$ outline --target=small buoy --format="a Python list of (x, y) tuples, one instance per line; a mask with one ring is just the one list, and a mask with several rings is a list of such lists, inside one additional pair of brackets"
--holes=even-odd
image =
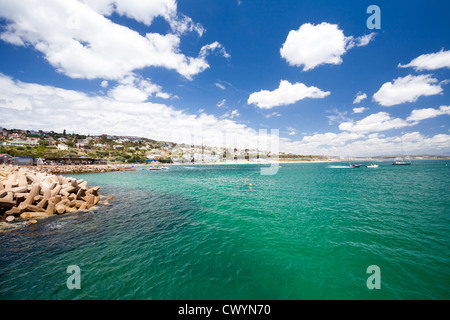
[(252, 186), (251, 182), (249, 185), (250, 189)]

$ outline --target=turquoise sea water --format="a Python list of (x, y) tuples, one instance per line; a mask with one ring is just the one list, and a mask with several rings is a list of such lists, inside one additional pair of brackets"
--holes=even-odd
[[(326, 168), (326, 163), (282, 164), (277, 175), (265, 176), (258, 174), (262, 165), (173, 166), (167, 171), (141, 171), (75, 175), (89, 181), (89, 185), (99, 185), (103, 195), (114, 194), (111, 206), (101, 207), (92, 212), (53, 217), (35, 224), (0, 233), (0, 299), (450, 299), (450, 168), (445, 161), (416, 161), (410, 166), (393, 166), (388, 162), (381, 162), (378, 169), (356, 168)], [(78, 265), (81, 269), (81, 290), (69, 290), (66, 285), (68, 265)], [(378, 265), (381, 272), (381, 289), (369, 290), (366, 285), (369, 265)], [(243, 181), (253, 184), (251, 190)]]

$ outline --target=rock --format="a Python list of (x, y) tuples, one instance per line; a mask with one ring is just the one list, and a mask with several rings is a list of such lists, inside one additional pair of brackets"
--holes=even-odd
[(25, 212), (21, 214), (20, 217), (25, 220), (36, 218), (46, 218), (49, 216), (44, 212)]
[(56, 211), (58, 214), (62, 214), (66, 212), (66, 206), (63, 204), (60, 203), (55, 206)]
[[(21, 219), (30, 221), (38, 219), (46, 218), (55, 214), (63, 214), (67, 212), (76, 212), (80, 210), (86, 211), (99, 203), (101, 198), (106, 198), (105, 196), (99, 194), (100, 187), (88, 187), (88, 182), (83, 180), (59, 175), (54, 175), (59, 173), (78, 172), (120, 171), (124, 168), (109, 165), (69, 166), (40, 166), (36, 168), (8, 166), (0, 165), (0, 216), (9, 222), (15, 221)], [(106, 197), (109, 200), (113, 199), (112, 195)], [(107, 200), (105, 204), (109, 204)]]

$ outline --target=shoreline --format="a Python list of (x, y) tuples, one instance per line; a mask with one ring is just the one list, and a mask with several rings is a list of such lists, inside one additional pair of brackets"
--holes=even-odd
[(67, 174), (90, 173), (112, 172), (114, 171), (133, 171), (136, 169), (132, 166), (118, 165), (41, 165), (37, 166), (30, 167), (28, 168), (33, 168), (34, 171), (43, 173), (56, 174)]
[[(172, 163), (158, 164), (153, 166), (163, 165), (166, 166), (186, 166), (209, 165), (243, 165), (247, 164), (258, 165), (285, 164), (308, 163), (370, 163), (381, 163), (386, 162), (390, 163), (394, 160), (388, 159), (364, 159), (358, 160), (318, 160), (310, 161), (304, 160), (296, 161), (294, 160), (262, 162), (248, 161), (238, 161), (214, 162), (204, 162), (200, 163), (196, 162), (194, 163), (189, 162), (183, 163)], [(450, 159), (416, 159), (412, 162), (421, 161), (446, 161), (450, 160)], [(134, 167), (148, 167), (154, 165), (150, 164), (135, 164)]]
[[(238, 164), (239, 165), (248, 164), (269, 165), (279, 163), (277, 164), (288, 163), (320, 163), (337, 162), (340, 160), (332, 160), (334, 161), (328, 160), (306, 161), (270, 161), (266, 162), (241, 160), (234, 161), (236, 160), (229, 160), (231, 161), (215, 162), (197, 162), (191, 163), (193, 162), (177, 163), (169, 163), (154, 165), (156, 166), (160, 165), (171, 166), (175, 166), (208, 165), (234, 165)], [(153, 164), (138, 164), (134, 166), (151, 166)]]

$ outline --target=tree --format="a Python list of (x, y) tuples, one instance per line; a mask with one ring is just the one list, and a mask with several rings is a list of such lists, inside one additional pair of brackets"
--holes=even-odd
[(39, 140), (39, 142), (38, 142), (40, 146), (44, 146), (44, 147), (49, 145), (49, 141), (45, 140), (41, 140), (43, 139)]

